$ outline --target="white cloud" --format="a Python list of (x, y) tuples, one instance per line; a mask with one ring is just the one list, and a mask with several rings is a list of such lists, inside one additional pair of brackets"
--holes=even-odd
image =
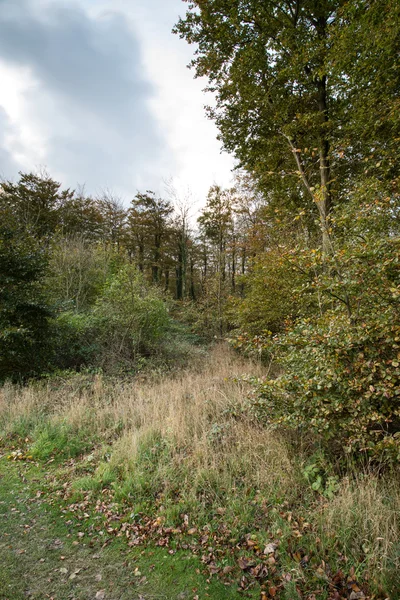
[(4, 152), (9, 153), (8, 169), (18, 167), (28, 170), (45, 163), (52, 175), (69, 185), (86, 182), (88, 191), (93, 192), (105, 187), (113, 189), (127, 200), (135, 194), (137, 188), (162, 190), (164, 180), (171, 176), (180, 188), (190, 187), (198, 198), (205, 198), (208, 187), (215, 181), (228, 186), (233, 161), (228, 155), (221, 155), (214, 124), (206, 119), (203, 108), (206, 99), (201, 90), (205, 83), (193, 79), (193, 74), (185, 67), (191, 56), (191, 49), (170, 32), (184, 5), (180, 0), (92, 0), (69, 2), (61, 0), (0, 0), (0, 74), (3, 84), (0, 93), (0, 102), (8, 121), (7, 135), (2, 139)]

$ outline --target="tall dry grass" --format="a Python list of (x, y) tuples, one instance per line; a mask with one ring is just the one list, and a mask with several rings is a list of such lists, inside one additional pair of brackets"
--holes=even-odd
[(178, 465), (184, 462), (192, 472), (207, 469), (226, 474), (237, 471), (245, 473), (250, 483), (258, 487), (275, 483), (278, 478), (281, 484), (289, 483), (292, 467), (285, 444), (275, 435), (261, 428), (246, 416), (247, 384), (242, 381), (242, 375), (262, 375), (261, 364), (241, 359), (225, 346), (220, 345), (214, 348), (201, 367), (195, 366), (173, 376), (161, 377), (147, 381), (112, 382), (97, 375), (89, 386), (84, 386), (79, 378), (55, 389), (54, 383), (44, 386), (34, 386), (18, 389), (7, 385), (0, 392), (0, 423), (5, 431), (12, 431), (22, 423), (34, 424), (45, 418), (52, 424), (63, 423), (77, 430), (84, 429), (88, 434), (107, 440), (114, 440), (115, 459), (128, 468), (133, 463), (141, 439), (148, 437), (153, 433), (168, 441), (171, 449), (171, 459)]
[[(230, 502), (239, 487), (260, 491), (265, 498), (276, 497), (294, 499), (296, 504), (307, 502), (300, 510), (313, 524), (315, 533), (322, 541), (327, 553), (342, 551), (362, 563), (388, 591), (400, 569), (399, 538), (400, 491), (397, 486), (371, 474), (343, 479), (339, 490), (331, 500), (318, 501), (302, 473), (303, 457), (295, 456), (288, 440), (256, 423), (249, 414), (247, 401), (248, 385), (242, 379), (243, 375), (263, 375), (263, 366), (242, 359), (225, 346), (217, 346), (203, 362), (176, 374), (144, 380), (114, 381), (98, 376), (89, 381), (78, 376), (69, 380), (21, 388), (6, 385), (0, 391), (0, 435), (17, 432), (35, 436), (35, 429), (45, 422), (53, 426), (66, 425), (73, 431), (82, 431), (100, 447), (108, 446), (108, 462), (99, 464), (97, 472), (100, 477), (107, 471), (119, 471), (122, 481), (140, 479), (140, 454), (146, 447), (150, 456), (151, 468), (144, 476), (156, 479), (163, 488), (178, 488), (195, 498), (199, 490), (230, 489)], [(152, 457), (162, 445), (161, 458)], [(246, 495), (243, 491), (242, 508), (246, 507)]]

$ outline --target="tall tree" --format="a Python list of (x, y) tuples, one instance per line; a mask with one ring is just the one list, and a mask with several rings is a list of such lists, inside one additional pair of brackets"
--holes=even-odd
[(119, 252), (122, 246), (124, 241), (127, 212), (120, 199), (109, 192), (105, 192), (102, 196), (97, 199), (96, 204), (102, 219), (103, 239)]
[(60, 233), (65, 236), (79, 236), (92, 241), (100, 241), (105, 236), (104, 215), (96, 200), (86, 196), (83, 191), (75, 195), (62, 204), (58, 213)]
[(128, 220), (129, 227), (128, 232), (129, 241), (128, 246), (131, 252), (136, 258), (140, 270), (144, 272), (145, 266), (150, 266), (151, 280), (155, 283), (160, 283), (164, 257), (164, 248), (169, 232), (169, 224), (173, 209), (169, 201), (158, 197), (154, 192), (148, 191), (145, 193), (138, 193), (132, 201), (131, 208), (129, 209)]
[[(208, 271), (207, 278), (214, 277), (213, 293), (216, 298), (220, 334), (223, 334), (223, 300), (231, 286), (227, 279), (227, 272), (233, 275), (232, 283), (235, 279), (235, 246), (233, 212), (233, 199), (229, 190), (223, 190), (219, 185), (214, 185), (210, 188), (207, 198), (207, 203), (198, 219), (201, 238), (209, 245), (204, 256), (207, 261), (206, 267)], [(210, 280), (207, 287), (210, 288)]]
[(339, 14), (338, 25), (331, 49), (330, 54), (337, 95), (346, 99), (342, 109), (346, 114), (344, 121), (344, 138), (341, 150), (342, 158), (350, 163), (352, 169), (362, 158), (362, 178), (369, 176), (392, 182), (400, 176), (400, 147), (398, 142), (400, 135), (400, 3), (396, 0), (354, 0), (345, 4)]
[(25, 226), (11, 210), (0, 205), (0, 382), (7, 378), (18, 379), (39, 374), (44, 366), (49, 335), (49, 323), (50, 311), (45, 301), (41, 283), (46, 264), (46, 258), (44, 246), (37, 239), (27, 232)]
[(30, 231), (37, 237), (41, 239), (48, 237), (54, 233), (60, 224), (60, 209), (73, 198), (74, 193), (68, 189), (61, 191), (61, 184), (55, 181), (46, 173), (39, 175), (32, 173), (20, 173), (20, 180), (16, 183), (5, 181), (1, 184), (0, 205), (13, 213), (20, 224)]
[(319, 211), (325, 249), (329, 247), (328, 219), (333, 203), (333, 172), (336, 140), (340, 131), (337, 106), (338, 100), (330, 86), (327, 56), (331, 41), (331, 30), (342, 0), (194, 0), (190, 4), (185, 18), (179, 20), (175, 30), (190, 43), (198, 45), (192, 65), (196, 70), (196, 75), (209, 77), (209, 90), (216, 93), (216, 106), (208, 109), (209, 115), (217, 122), (224, 148), (234, 153), (241, 165), (255, 173), (265, 184), (274, 185), (284, 176), (287, 190), (301, 183), (303, 202), (314, 202)]

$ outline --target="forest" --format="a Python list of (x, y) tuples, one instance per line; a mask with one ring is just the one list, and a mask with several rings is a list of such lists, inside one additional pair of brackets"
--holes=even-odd
[[(196, 217), (190, 200), (168, 184), (163, 195), (146, 189), (133, 193), (129, 207), (110, 191), (95, 197), (81, 189), (68, 189), (46, 172), (20, 172), (17, 182), (3, 180), (0, 189), (0, 475), (13, 490), (22, 476), (56, 520), (54, 497), (73, 523), (68, 531), (79, 540), (69, 548), (72, 565), (85, 534), (92, 539), (82, 552), (107, 546), (105, 562), (119, 562), (112, 548), (126, 538), (132, 581), (115, 591), (107, 578), (96, 598), (127, 598), (130, 584), (142, 598), (280, 598), (288, 600), (400, 599), (400, 569), (400, 313), (400, 4), (395, 0), (192, 0), (173, 31), (194, 48), (191, 66), (196, 77), (205, 77), (216, 102), (206, 110), (216, 123), (222, 148), (235, 156), (237, 167), (230, 189), (214, 183)], [(71, 598), (81, 570), (62, 565), (64, 580), (55, 584), (53, 598)], [(9, 558), (0, 583), (13, 587), (15, 562)], [(89, 582), (80, 582), (76, 598), (95, 598)], [(23, 586), (0, 598), (26, 598)], [(186, 570), (170, 562), (184, 556), (192, 566)], [(29, 597), (43, 598), (40, 579)]]

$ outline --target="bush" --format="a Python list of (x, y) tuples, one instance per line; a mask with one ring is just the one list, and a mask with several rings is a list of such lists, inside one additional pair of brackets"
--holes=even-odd
[(101, 346), (99, 338), (99, 333), (95, 321), (91, 312), (85, 313), (78, 313), (71, 311), (67, 311), (60, 314), (57, 318), (52, 321), (52, 368), (64, 370), (73, 369), (79, 369), (83, 367), (93, 366), (97, 364), (99, 355), (101, 354)]
[(231, 321), (236, 323), (240, 330), (254, 337), (265, 331), (276, 333), (282, 330), (288, 318), (292, 318), (305, 311), (305, 298), (300, 306), (300, 297), (295, 292), (304, 280), (304, 276), (290, 261), (283, 248), (276, 248), (265, 252), (254, 259), (248, 273), (241, 278), (245, 293), (244, 298), (231, 298), (227, 310), (231, 317)]
[(112, 269), (115, 258), (112, 250), (106, 250), (103, 246), (88, 242), (82, 235), (68, 238), (55, 237), (52, 241), (48, 270), (46, 277), (47, 294), (53, 303), (60, 306), (65, 306), (78, 311), (87, 310), (94, 304), (102, 289)]
[(400, 461), (400, 341), (399, 304), (400, 295), (398, 198), (377, 195), (373, 200), (358, 197), (336, 213), (332, 221), (335, 249), (330, 256), (323, 256), (317, 250), (299, 253), (302, 268), (309, 271), (309, 279), (302, 291), (319, 297), (320, 314), (316, 317), (300, 319), (287, 329), (286, 333), (271, 340), (274, 352), (283, 368), (283, 374), (274, 381), (259, 382), (253, 405), (262, 420), (302, 429), (312, 429), (339, 452), (360, 453), (374, 459), (395, 462)]
[(142, 275), (134, 265), (125, 265), (107, 283), (102, 294), (98, 299), (94, 308), (93, 317), (103, 349), (102, 363), (107, 365), (119, 363), (123, 365), (130, 364), (140, 355), (150, 355), (156, 351), (157, 345), (163, 338), (170, 323), (167, 307), (158, 288), (148, 286)]

